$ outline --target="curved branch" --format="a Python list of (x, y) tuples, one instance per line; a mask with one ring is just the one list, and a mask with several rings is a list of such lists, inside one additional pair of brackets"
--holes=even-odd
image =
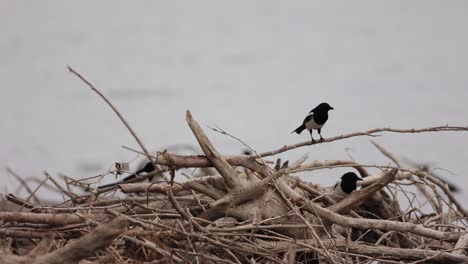
[(346, 134), (344, 134), (330, 138), (324, 139), (316, 142), (306, 141), (287, 146), (287, 145), (275, 150), (261, 153), (260, 154), (261, 157), (265, 157), (274, 155), (290, 150), (305, 146), (314, 145), (321, 143), (331, 142), (348, 138), (362, 136), (369, 136), (373, 137), (377, 136), (376, 133), (384, 132), (403, 133), (416, 133), (431, 132), (454, 131), (468, 131), (468, 127), (454, 126), (437, 126), (433, 127), (418, 129), (403, 129), (381, 128), (377, 128), (361, 132), (357, 132)]
[[(376, 257), (377, 258), (403, 260), (409, 261), (410, 260), (423, 260), (430, 259), (442, 263), (467, 263), (468, 257), (464, 255), (457, 255), (454, 251), (453, 253), (447, 252), (443, 252), (427, 249), (411, 249), (369, 245), (364, 243), (349, 241), (344, 240), (346, 239), (335, 239), (331, 240), (326, 240), (322, 243), (331, 251), (336, 250)], [(317, 241), (311, 239), (307, 240), (298, 240), (294, 242), (284, 241), (273, 241), (259, 240), (258, 238), (257, 242), (264, 247), (275, 252), (283, 252), (287, 251), (292, 247), (299, 251), (308, 251), (311, 249), (305, 245), (317, 247)]]
[[(176, 194), (182, 191), (191, 189), (205, 194), (215, 199), (222, 195), (220, 188), (216, 188), (223, 184), (221, 176), (217, 175), (213, 176), (207, 176), (196, 178), (190, 179), (189, 181), (172, 186), (159, 184), (155, 183), (127, 183), (119, 184), (118, 187), (125, 193), (151, 192), (165, 194), (167, 195), (169, 189), (172, 189), (173, 193)], [(200, 190), (201, 186), (206, 186), (206, 190)]]
[(236, 189), (242, 187), (242, 182), (241, 178), (237, 174), (237, 173), (234, 169), (218, 151), (214, 147), (209, 140), (207, 136), (196, 121), (193, 118), (189, 110), (186, 113), (186, 120), (191, 129), (200, 145), (207, 158), (208, 158), (224, 179), (227, 186), (231, 189)]
[(128, 122), (118, 110), (107, 97), (103, 94), (89, 81), (85, 78), (79, 73), (69, 66), (67, 66), (68, 70), (75, 75), (85, 83), (104, 100), (111, 108), (114, 112), (124, 124), (137, 142), (143, 151), (150, 162), (154, 162), (153, 161), (149, 152), (145, 146), (136, 133), (129, 124)]
[(92, 232), (71, 243), (48, 254), (39, 257), (32, 263), (47, 263), (51, 264), (56, 263), (78, 263), (78, 261), (94, 255), (97, 250), (107, 247), (112, 243), (114, 239), (124, 232), (128, 223), (126, 219), (121, 217), (118, 217), (107, 223), (99, 226)]
[[(13, 212), (0, 212), (0, 220), (6, 222), (29, 223), (41, 224), (58, 225), (65, 225), (82, 223), (87, 220), (82, 217), (75, 214), (63, 214), (41, 213)], [(107, 216), (103, 214), (93, 214), (89, 216), (94, 220), (102, 220), (107, 218)]]

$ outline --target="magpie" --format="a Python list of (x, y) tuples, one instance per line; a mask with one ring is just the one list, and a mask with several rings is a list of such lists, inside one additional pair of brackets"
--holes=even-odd
[(312, 142), (314, 142), (314, 140), (312, 134), (312, 130), (315, 129), (317, 130), (320, 136), (320, 140), (324, 140), (323, 139), (321, 135), (321, 129), (328, 119), (328, 112), (329, 110), (333, 110), (334, 108), (329, 105), (330, 104), (324, 102), (320, 104), (312, 110), (311, 110), (307, 116), (304, 120), (302, 125), (297, 128), (293, 131), (291, 133), (295, 133), (299, 134), (305, 129), (307, 129), (310, 133)]
[(132, 174), (116, 182), (110, 183), (105, 185), (101, 185), (96, 188), (101, 189), (113, 186), (130, 180), (135, 178), (141, 174), (144, 173), (148, 174), (149, 173), (153, 172), (155, 169), (155, 168), (152, 162), (148, 162), (141, 165), (143, 165), (142, 167)]
[(358, 181), (362, 181), (363, 179), (359, 177), (353, 172), (347, 172), (340, 178), (334, 186), (331, 194), (333, 199), (337, 201), (339, 201), (343, 199), (357, 189), (357, 183)]

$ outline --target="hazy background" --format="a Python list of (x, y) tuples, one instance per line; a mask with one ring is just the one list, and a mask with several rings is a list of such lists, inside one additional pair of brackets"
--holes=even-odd
[[(120, 146), (138, 146), (109, 107), (83, 83), (65, 70), (67, 63), (86, 76), (114, 102), (149, 148), (163, 148), (172, 144), (197, 144), (184, 120), (187, 108), (204, 127), (218, 125), (262, 152), (309, 139), (309, 134), (290, 134), (302, 121), (305, 115), (320, 102), (326, 101), (336, 108), (323, 130), (323, 137), (378, 127), (415, 128), (439, 125), (468, 125), (468, 73), (468, 1), (298, 1), (292, 2), (254, 1), (12, 1), (0, 0), (0, 192), (14, 191), (17, 181), (3, 170), (8, 165), (24, 177), (40, 176), (44, 168), (53, 175), (62, 172), (79, 179), (104, 172), (116, 161), (131, 160), (135, 155)], [(388, 134), (374, 139), (401, 157), (430, 163), (435, 167), (448, 169), (439, 173), (466, 190), (458, 196), (468, 202), (468, 179), (465, 172), (468, 168), (468, 133)], [(311, 159), (349, 159), (349, 155), (363, 163), (389, 163), (369, 142), (369, 138), (361, 137), (296, 150), (280, 157), (294, 159), (309, 151)], [(238, 154), (242, 146), (232, 139), (207, 131), (214, 144), (225, 154)], [(303, 178), (319, 183), (332, 184), (344, 170), (326, 170), (304, 173)]]

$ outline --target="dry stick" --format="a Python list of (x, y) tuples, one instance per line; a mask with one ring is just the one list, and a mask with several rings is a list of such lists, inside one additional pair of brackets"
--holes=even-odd
[(68, 191), (59, 184), (47, 171), (43, 171), (44, 175), (46, 175), (49, 179), (61, 192), (66, 194), (67, 196), (73, 200), (74, 200), (79, 196), (72, 192)]
[[(213, 130), (216, 132), (217, 132), (232, 138), (236, 140), (246, 147), (255, 154), (265, 168), (268, 168), (269, 171), (273, 171), (268, 167), (267, 167), (266, 163), (258, 153), (258, 152), (251, 147), (249, 145), (239, 138), (232, 135), (228, 133), (222, 129), (218, 127), (217, 129), (215, 128), (210, 128)], [(266, 176), (265, 174), (264, 176)]]
[[(153, 244), (146, 243), (136, 238), (132, 237), (128, 235), (123, 235), (122, 238), (135, 244), (141, 246), (148, 248), (164, 256), (177, 262), (182, 262), (182, 260), (178, 257), (169, 252), (168, 252), (163, 249), (158, 247)], [(125, 218), (128, 221), (135, 224), (139, 225), (144, 228), (151, 230), (153, 230), (153, 227), (149, 224), (131, 217), (127, 215), (123, 214), (120, 213), (113, 210), (108, 210), (106, 211), (112, 214), (112, 215)], [(150, 223), (154, 225), (153, 221)]]
[(46, 174), (46, 178), (40, 182), (40, 183), (36, 189), (29, 195), (25, 202), (28, 203), (32, 197), (34, 197), (37, 191), (45, 184), (47, 180), (49, 180), (48, 174), (47, 176)]
[(231, 192), (219, 199), (214, 202), (209, 204), (211, 208), (228, 202), (231, 207), (240, 204), (249, 200), (254, 199), (260, 195), (268, 188), (271, 181), (276, 179), (286, 174), (291, 170), (293, 170), (301, 165), (305, 160), (308, 156), (304, 156), (298, 161), (293, 164), (289, 167), (281, 169), (272, 174), (267, 174), (266, 177), (259, 181), (246, 186), (241, 190), (237, 192)]
[(124, 124), (130, 132), (141, 148), (150, 162), (154, 163), (153, 159), (152, 159), (150, 154), (147, 149), (139, 138), (136, 133), (131, 127), (124, 117), (110, 101), (110, 100), (105, 97), (98, 89), (79, 73), (69, 66), (67, 66), (68, 70), (75, 75), (84, 82), (95, 92), (108, 104)]
[(200, 257), (202, 259), (208, 259), (213, 261), (215, 262), (207, 262), (210, 263), (218, 263), (223, 262), (232, 264), (233, 263), (237, 263), (230, 260), (223, 259), (206, 254), (199, 253), (195, 252), (185, 251), (178, 249), (172, 249), (176, 252), (178, 252), (194, 256), (196, 257)]
[(147, 243), (144, 242), (134, 237), (132, 237), (127, 235), (123, 235), (122, 238), (127, 241), (131, 242), (137, 245), (145, 247), (152, 250), (157, 253), (161, 254), (162, 255), (166, 258), (171, 259), (174, 261), (179, 262), (183, 262), (183, 260), (177, 256), (162, 249), (158, 247), (152, 243), (151, 244)]
[(9, 194), (5, 196), (6, 200), (7, 200), (13, 203), (26, 208), (28, 209), (32, 209), (36, 207), (35, 205), (27, 202), (22, 199), (19, 198), (10, 193), (11, 194)]
[[(148, 243), (140, 240), (134, 237), (129, 236), (124, 234), (125, 235), (121, 235), (122, 239), (133, 243), (140, 246), (145, 247), (159, 254), (160, 254), (169, 259), (171, 259), (177, 262), (182, 262), (182, 260), (178, 257), (177, 256), (167, 252), (164, 250), (154, 245), (154, 243)], [(141, 222), (130, 217), (126, 215), (118, 213), (114, 211), (113, 212), (109, 211), (111, 213), (119, 217), (120, 218), (127, 220), (125, 221), (141, 224)], [(96, 226), (98, 223), (92, 220), (89, 221)]]
[(204, 153), (221, 175), (224, 178), (225, 182), (229, 189), (234, 190), (239, 188), (243, 186), (243, 182), (236, 172), (226, 160), (223, 156), (221, 156), (211, 143), (206, 135), (197, 122), (193, 118), (189, 110), (186, 113), (186, 120), (191, 129), (200, 145)]
[[(40, 213), (36, 213), (14, 212), (0, 212), (0, 221), (22, 223), (48, 224), (51, 225), (63, 225), (76, 224), (81, 223), (87, 220), (75, 214), (62, 214)], [(86, 216), (96, 220), (102, 220), (107, 217), (103, 214), (91, 214), (93, 215)]]
[(37, 246), (28, 253), (28, 256), (32, 257), (36, 257), (42, 255), (47, 254), (51, 248), (51, 247), (53, 244), (53, 237), (51, 234), (47, 234), (49, 235), (44, 236)]
[(468, 127), (454, 126), (437, 126), (433, 127), (418, 129), (403, 129), (381, 128), (377, 128), (362, 132), (357, 132), (346, 134), (341, 135), (330, 138), (324, 139), (320, 141), (316, 142), (306, 141), (287, 146), (286, 145), (276, 150), (260, 153), (260, 156), (263, 157), (275, 155), (286, 151), (305, 146), (312, 145), (340, 140), (353, 137), (362, 136), (367, 136), (376, 137), (375, 133), (383, 132), (404, 133), (418, 133), (429, 132), (452, 131), (468, 131)]
[[(466, 217), (468, 217), (468, 210), (457, 200), (449, 189), (448, 186), (441, 181), (435, 177), (434, 177), (428, 173), (424, 172), (423, 175), (429, 180), (441, 188), (447, 196), (452, 203), (456, 205), (460, 212)], [(420, 171), (421, 173), (423, 172), (421, 171)]]
[[(424, 259), (427, 257), (435, 257), (432, 259), (441, 263), (466, 263), (468, 260), (468, 256), (461, 256), (454, 253), (445, 252), (441, 252), (433, 250), (413, 249), (397, 248), (382, 246), (367, 245), (362, 243), (345, 241), (345, 239), (331, 239), (322, 242), (331, 250), (334, 250), (335, 245), (340, 251), (350, 250), (349, 252), (362, 254), (367, 256), (380, 257), (386, 259), (415, 260)], [(272, 250), (278, 252), (286, 252), (292, 243), (298, 251), (308, 250), (309, 249), (303, 246), (298, 249), (297, 245), (316, 245), (317, 241), (309, 239), (311, 240), (299, 240), (294, 242), (274, 241), (261, 241), (261, 245), (268, 247)]]
[(93, 256), (97, 250), (107, 247), (113, 242), (113, 240), (125, 231), (128, 222), (123, 218), (116, 218), (108, 223), (107, 223), (97, 227), (94, 231), (71, 243), (50, 253), (37, 258), (33, 263), (35, 264), (76, 263), (83, 259)]
[(204, 194), (216, 200), (216, 199), (220, 199), (224, 194), (225, 193), (213, 187), (210, 185), (204, 185), (200, 183), (193, 181), (188, 181), (184, 183), (183, 184), (184, 187), (193, 190), (191, 191), (196, 191), (202, 194)]
[(194, 221), (193, 217), (184, 211), (180, 206), (176, 200), (171, 189), (170, 188), (167, 194), (170, 201), (178, 213), (184, 218), (191, 224), (199, 231), (206, 233), (209, 233), (205, 228), (201, 226), (198, 222)]
[(465, 234), (461, 236), (455, 245), (454, 248), (458, 248), (452, 253), (463, 255), (465, 250), (468, 248), (468, 233), (465, 233)]
[(436, 212), (441, 216), (440, 218), (440, 222), (441, 224), (445, 224), (444, 211), (443, 213), (444, 208), (443, 207), (444, 203), (442, 202), (445, 202), (450, 209), (451, 207), (451, 205), (443, 199), (437, 190), (436, 186), (433, 184), (428, 182), (427, 179), (421, 178), (421, 181), (425, 182), (427, 186), (431, 189), (434, 194), (434, 196), (427, 194), (431, 197), (428, 197), (428, 199), (432, 199), (434, 201)]
[[(211, 162), (206, 156), (200, 155), (183, 155), (171, 154), (166, 152), (164, 155), (151, 156), (156, 160), (156, 164), (167, 166), (173, 166), (176, 168), (206, 168), (215, 166)], [(240, 156), (232, 156), (226, 155), (223, 156), (230, 165), (235, 166), (240, 166), (248, 168), (254, 171), (261, 171), (264, 167), (256, 161), (256, 160), (244, 155)], [(123, 147), (129, 150), (141, 154), (145, 154), (141, 152), (128, 147)]]
[(384, 155), (396, 164), (397, 167), (401, 167), (401, 164), (395, 156), (385, 148), (379, 144), (372, 140), (369, 141)]
[[(172, 191), (176, 194), (180, 192), (185, 190), (189, 190), (193, 189), (213, 198), (222, 196), (223, 192), (217, 189), (210, 185), (213, 181), (222, 180), (221, 176), (205, 176), (207, 177), (194, 178), (186, 182), (182, 183), (178, 183), (174, 186), (172, 186)], [(152, 183), (132, 183), (126, 184), (119, 184), (118, 187), (125, 193), (151, 192), (166, 194), (171, 187), (171, 186)]]
[(291, 189), (282, 189), (291, 199), (304, 209), (315, 215), (316, 213), (320, 217), (344, 227), (351, 227), (361, 229), (374, 229), (390, 231), (409, 232), (423, 236), (441, 240), (456, 241), (460, 237), (459, 233), (442, 232), (427, 228), (411, 223), (404, 223), (386, 220), (364, 219), (353, 218), (340, 215), (322, 207), (312, 202), (306, 203), (300, 194)]
[[(42, 231), (22, 230), (18, 230), (10, 228), (0, 228), (0, 237), (4, 237), (25, 238), (43, 238), (50, 231)], [(65, 239), (76, 238), (81, 237), (81, 236), (80, 232), (71, 231), (68, 231), (64, 232), (56, 233), (56, 236)]]
[[(53, 242), (53, 236), (51, 232), (36, 232), (32, 231), (28, 232), (15, 230), (5, 230), (11, 235), (18, 237), (39, 238), (43, 238), (39, 244), (28, 254), (24, 256), (10, 255), (9, 254), (2, 256), (1, 263), (16, 264), (24, 263), (41, 264), (76, 263), (85, 258), (94, 256), (96, 251), (111, 244), (115, 237), (124, 232), (126, 226), (126, 222), (123, 218), (118, 218), (97, 228), (96, 230), (61, 248), (50, 253), (47, 253), (49, 250)], [(65, 239), (74, 238), (77, 236), (69, 236), (66, 234), (56, 234), (55, 238), (60, 238)], [(74, 233), (78, 235), (80, 233)]]
[[(24, 179), (14, 171), (11, 168), (7, 167), (6, 169), (7, 173), (8, 173), (18, 180), (26, 189), (30, 195), (34, 192), (32, 190)], [(33, 195), (34, 202), (37, 204), (41, 204), (40, 203), (39, 199), (35, 196)]]

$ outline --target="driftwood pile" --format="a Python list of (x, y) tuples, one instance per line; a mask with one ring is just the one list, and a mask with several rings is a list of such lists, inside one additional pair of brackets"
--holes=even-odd
[[(403, 168), (394, 156), (377, 144), (382, 153), (392, 160), (393, 166), (380, 166), (359, 164), (354, 161), (335, 160), (307, 162), (305, 157), (291, 164), (278, 161), (274, 165), (264, 159), (269, 156), (305, 145), (318, 143), (304, 142), (294, 146), (286, 146), (271, 152), (234, 156), (222, 156), (213, 146), (204, 132), (188, 111), (187, 120), (205, 155), (201, 156), (184, 156), (162, 152), (151, 158), (157, 169), (152, 173), (134, 178), (130, 182), (98, 189), (97, 185), (66, 179), (66, 187), (46, 173), (46, 181), (51, 181), (69, 200), (61, 205), (43, 206), (10, 194), (6, 199), (22, 207), (14, 212), (0, 212), (0, 235), (2, 239), (3, 263), (78, 263), (119, 263), (130, 262), (261, 263), (349, 263), (373, 260), (384, 263), (411, 262), (466, 263), (468, 259), (465, 249), (468, 241), (467, 222), (468, 211), (455, 198), (446, 184), (426, 170), (419, 168)], [(336, 203), (322, 187), (301, 180), (293, 175), (299, 172), (335, 167), (353, 167), (363, 176), (362, 189)], [(139, 181), (152, 176), (173, 175), (180, 168), (203, 168), (214, 167), (218, 173), (193, 178), (181, 183), (166, 181), (146, 183)], [(412, 132), (465, 130), (459, 127), (436, 127)], [(411, 205), (403, 212), (398, 202), (404, 198)], [(343, 135), (325, 140), (320, 144), (348, 137)], [(368, 170), (377, 168), (382, 172), (370, 176)], [(417, 196), (408, 190), (412, 185), (419, 191)], [(362, 133), (371, 136), (377, 132)]]
[[(453, 127), (449, 126), (403, 130), (384, 128), (343, 135), (317, 142), (308, 141), (262, 153), (253, 152), (249, 155), (225, 156), (220, 154), (188, 111), (186, 120), (205, 155), (178, 155), (163, 151), (152, 157), (139, 141), (145, 155), (155, 167), (155, 171), (135, 178), (115, 186), (96, 188), (104, 176), (78, 181), (66, 178), (64, 185), (48, 174), (27, 199), (10, 194), (5, 197), (7, 201), (18, 206), (13, 210), (0, 212), (0, 239), (1, 263), (179, 263), (444, 263), (468, 263), (467, 249), (468, 239), (467, 223), (468, 211), (453, 195), (449, 185), (426, 169), (404, 167), (396, 157), (379, 145), (375, 144), (390, 162), (383, 166), (364, 164), (351, 160), (309, 161), (304, 157), (294, 162), (270, 162), (274, 155), (305, 146), (321, 144), (356, 136), (374, 136), (380, 132), (413, 133), (447, 131), (468, 131), (468, 127)], [(329, 190), (296, 177), (297, 172), (348, 167), (356, 169), (364, 180), (360, 189), (337, 203), (328, 194)], [(50, 182), (68, 199), (60, 205), (41, 205), (39, 200), (32, 199), (36, 190)], [(173, 182), (174, 176), (182, 168), (196, 169), (205, 174), (182, 182)], [(155, 182), (143, 182), (150, 177), (163, 180)]]

